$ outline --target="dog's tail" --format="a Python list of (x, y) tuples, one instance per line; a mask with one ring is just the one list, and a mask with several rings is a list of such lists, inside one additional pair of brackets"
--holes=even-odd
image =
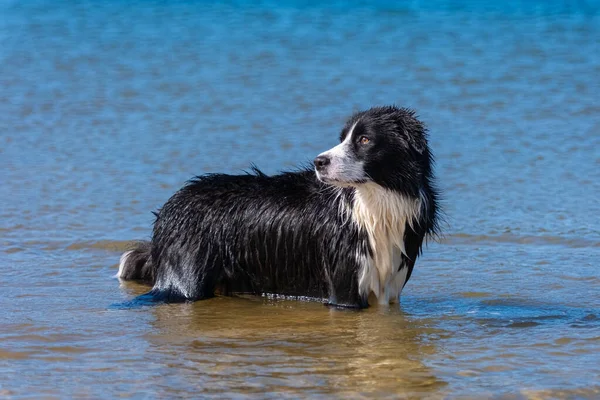
[(155, 269), (152, 262), (151, 251), (151, 242), (143, 241), (135, 244), (134, 248), (122, 254), (120, 260), (119, 269), (116, 275), (119, 279), (128, 280), (135, 280), (142, 281), (147, 283), (154, 284), (155, 280)]

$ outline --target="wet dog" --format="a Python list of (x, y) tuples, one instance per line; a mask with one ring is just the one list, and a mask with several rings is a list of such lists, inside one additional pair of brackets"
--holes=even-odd
[(117, 276), (122, 279), (141, 280), (155, 285), (146, 297), (159, 301), (193, 301), (213, 297), (217, 288), (223, 294), (243, 293), (266, 294), (315, 298), (336, 306), (362, 308), (368, 306), (370, 296), (382, 304), (398, 301), (401, 291), (410, 277), (426, 236), (436, 235), (438, 227), (438, 195), (433, 181), (432, 158), (425, 127), (411, 110), (389, 106), (369, 109), (352, 115), (341, 130), (340, 144), (314, 158), (314, 168), (268, 176), (256, 169), (245, 175), (210, 174), (195, 178), (172, 196), (156, 215), (151, 242), (143, 242), (122, 255)]

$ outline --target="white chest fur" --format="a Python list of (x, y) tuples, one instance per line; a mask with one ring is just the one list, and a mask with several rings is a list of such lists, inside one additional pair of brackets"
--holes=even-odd
[(407, 198), (373, 183), (367, 183), (357, 188), (352, 206), (352, 220), (367, 234), (373, 254), (371, 258), (360, 255), (359, 263), (363, 266), (359, 272), (359, 291), (361, 295), (369, 296), (371, 292), (376, 296), (380, 304), (387, 304), (398, 300), (407, 277), (408, 267), (401, 268), (402, 254), (405, 254), (404, 235), (406, 223), (410, 226), (418, 220), (421, 207), (421, 200)]

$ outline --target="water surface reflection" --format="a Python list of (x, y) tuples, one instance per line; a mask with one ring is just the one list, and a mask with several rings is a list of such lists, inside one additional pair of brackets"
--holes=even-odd
[[(235, 393), (263, 393), (272, 394), (283, 393), (289, 396), (334, 394), (338, 396), (365, 395), (388, 396), (392, 394), (415, 396), (438, 393), (446, 383), (433, 374), (423, 361), (437, 352), (436, 341), (448, 333), (428, 325), (427, 319), (412, 318), (396, 306), (373, 308), (363, 312), (332, 309), (319, 303), (267, 299), (262, 297), (246, 296), (236, 298), (220, 297), (194, 303), (174, 305), (159, 305), (151, 309), (154, 319), (151, 332), (146, 337), (159, 361), (166, 366), (165, 373), (173, 379), (186, 379), (185, 387), (195, 387), (204, 394)], [(143, 292), (146, 288), (130, 283), (123, 283), (124, 288), (131, 294)]]

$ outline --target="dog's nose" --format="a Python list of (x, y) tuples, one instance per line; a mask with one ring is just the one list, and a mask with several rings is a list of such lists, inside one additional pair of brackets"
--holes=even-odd
[(314, 164), (317, 169), (321, 169), (328, 165), (331, 161), (329, 157), (328, 156), (320, 155), (314, 159)]

